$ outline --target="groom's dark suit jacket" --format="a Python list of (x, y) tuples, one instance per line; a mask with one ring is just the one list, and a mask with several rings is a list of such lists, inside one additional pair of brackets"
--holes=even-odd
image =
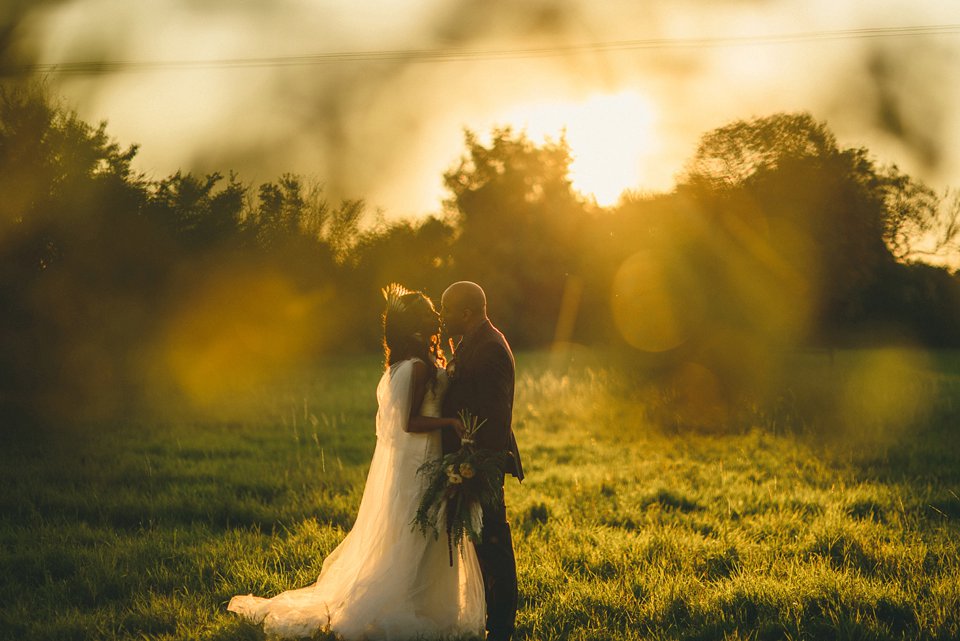
[[(512, 415), (515, 381), (515, 364), (512, 352), (503, 334), (487, 321), (462, 339), (453, 356), (451, 380), (443, 402), (443, 417), (457, 417), (460, 410), (466, 409), (473, 415), (487, 422), (477, 431), (476, 446), (511, 454), (511, 458), (503, 471), (523, 480), (523, 471), (516, 440), (512, 428)], [(460, 439), (452, 429), (444, 429), (442, 435), (444, 453), (456, 451), (460, 446)]]

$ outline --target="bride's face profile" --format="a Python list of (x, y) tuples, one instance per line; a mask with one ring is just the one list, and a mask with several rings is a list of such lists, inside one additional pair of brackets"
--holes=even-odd
[(387, 308), (383, 316), (383, 327), (384, 333), (383, 342), (387, 364), (391, 365), (411, 357), (417, 357), (426, 360), (433, 356), (442, 360), (442, 355), (438, 348), (440, 329), (440, 317), (429, 297), (420, 292), (407, 291), (398, 297), (388, 299)]
[(416, 315), (416, 320), (417, 332), (421, 334), (424, 340), (429, 343), (432, 338), (439, 335), (440, 331), (440, 316), (428, 298), (422, 298), (418, 300), (417, 308), (413, 311)]

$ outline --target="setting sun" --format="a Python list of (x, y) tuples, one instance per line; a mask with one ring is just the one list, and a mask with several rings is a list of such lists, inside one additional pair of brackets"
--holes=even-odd
[(594, 197), (600, 206), (614, 205), (625, 190), (636, 188), (643, 182), (644, 168), (654, 161), (660, 147), (660, 142), (655, 130), (656, 110), (651, 101), (636, 91), (627, 90), (615, 93), (595, 95), (581, 101), (557, 101), (520, 105), (504, 114), (504, 120), (525, 131), (534, 139), (549, 137), (556, 138), (564, 132), (572, 153), (571, 178), (574, 188), (583, 194)]

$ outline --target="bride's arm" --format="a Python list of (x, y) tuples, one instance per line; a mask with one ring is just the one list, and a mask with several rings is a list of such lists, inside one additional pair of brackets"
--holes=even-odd
[(413, 382), (412, 389), (413, 399), (410, 416), (405, 428), (407, 432), (420, 433), (433, 431), (448, 427), (452, 427), (459, 434), (463, 434), (464, 426), (458, 418), (443, 418), (423, 416), (419, 414), (426, 392), (426, 385), (428, 378), (427, 364), (417, 359), (413, 364)]

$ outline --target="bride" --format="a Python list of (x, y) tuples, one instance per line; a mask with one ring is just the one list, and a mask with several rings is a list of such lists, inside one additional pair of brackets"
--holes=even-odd
[(268, 599), (249, 595), (232, 597), (227, 609), (263, 626), (268, 636), (287, 638), (309, 637), (320, 631), (330, 631), (347, 640), (372, 639), (396, 640), (423, 637), (470, 635), (484, 636), (485, 606), (481, 575), (474, 547), (465, 543), (451, 568), (446, 540), (423, 536), (411, 526), (425, 484), (416, 471), (424, 462), (441, 456), (440, 428), (451, 427), (462, 432), (463, 424), (457, 419), (439, 418), (447, 379), (439, 346), (439, 317), (429, 297), (393, 284), (383, 292), (388, 302), (383, 319), (387, 367), (377, 387), (376, 445), (354, 527), (324, 561), (318, 580), (308, 587), (287, 591)]

